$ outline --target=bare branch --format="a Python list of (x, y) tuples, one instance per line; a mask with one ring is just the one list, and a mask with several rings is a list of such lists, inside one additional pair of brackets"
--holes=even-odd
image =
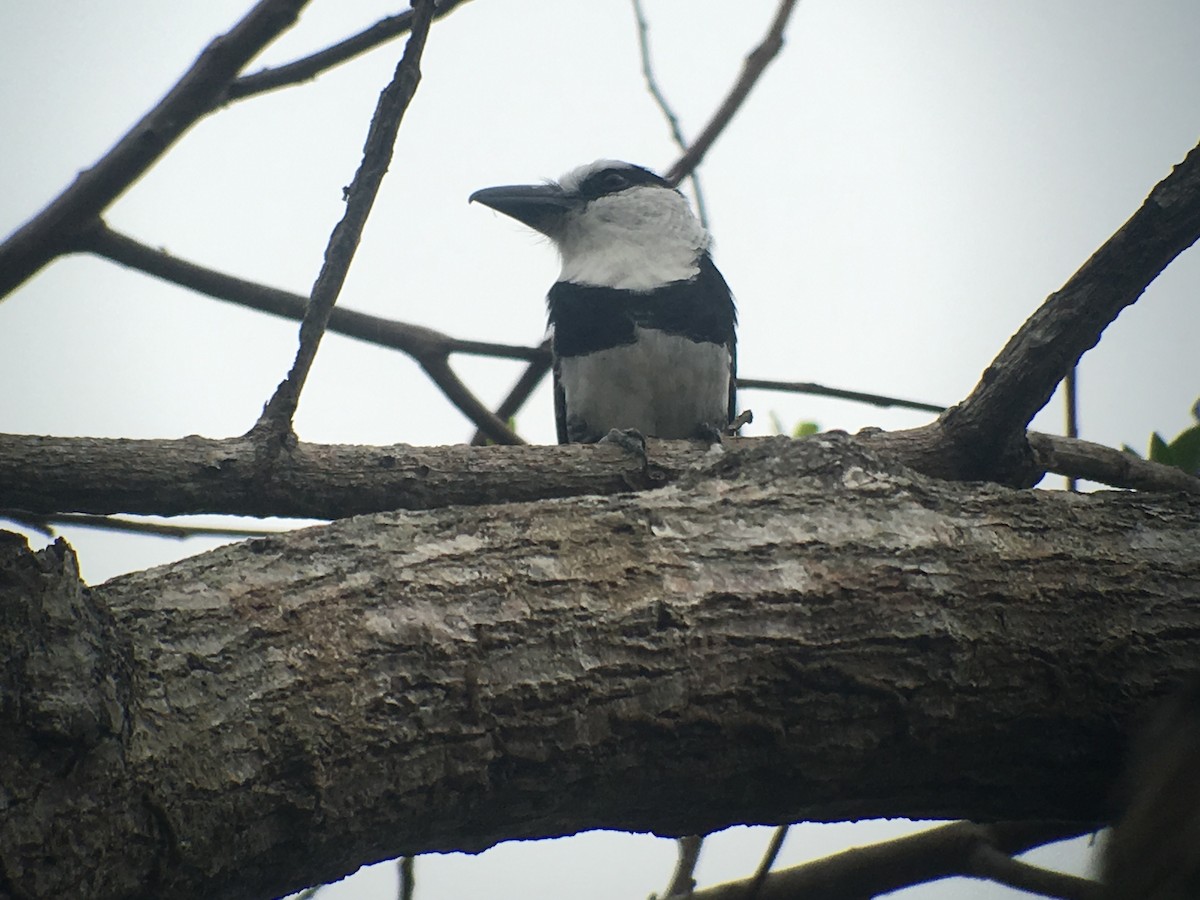
[[(495, 411), (495, 416), (502, 421), (506, 422), (518, 412), (551, 369), (551, 357), (548, 339), (542, 343), (538, 349), (545, 355), (540, 359), (531, 361), (514, 386)], [(480, 446), (486, 443), (488, 437), (482, 430), (478, 430), (471, 440), (471, 445)]]
[(691, 897), (695, 886), (694, 871), (698, 862), (704, 839), (703, 835), (685, 835), (676, 840), (678, 855), (677, 864), (663, 899)]
[[(658, 84), (651, 61), (648, 32), (649, 28), (640, 0), (632, 0), (637, 27), (640, 56), (643, 75), (648, 89), (667, 122), (672, 138), (681, 152), (687, 153), (688, 144), (683, 135), (679, 120)], [(698, 215), (702, 225), (707, 228), (708, 220), (705, 202), (698, 173), (694, 169), (690, 174)]]
[[(1074, 439), (1079, 437), (1077, 393), (1078, 365), (1071, 367), (1062, 383), (1064, 394), (1066, 426), (1066, 437)], [(1073, 492), (1078, 490), (1077, 478), (1073, 475), (1066, 475), (1066, 489)]]
[[(264, 517), (331, 518), (390, 509), (432, 509), (451, 505), (529, 501), (586, 494), (605, 495), (659, 487), (722, 461), (728, 463), (795, 442), (785, 437), (725, 439), (721, 454), (711, 454), (702, 442), (649, 440), (649, 466), (612, 445), (570, 445), (549, 447), (387, 446), (382, 447), (298, 443), (279, 459), (267, 480), (258, 475), (256, 444), (244, 437), (219, 440), (194, 436), (169, 440), (148, 440), (0, 435), (0, 509), (19, 510), (38, 517), (64, 513), (170, 515), (210, 513)], [(1150, 489), (1200, 495), (1200, 479), (1163, 465), (1139, 460), (1131, 470)], [(905, 444), (912, 432), (871, 432), (852, 439), (905, 464), (924, 461), (924, 444), (914, 449)], [(1055, 443), (1073, 443), (1062, 437), (1034, 436)], [(1156, 469), (1161, 477), (1153, 481), (1146, 473)]]
[[(214, 298), (295, 321), (301, 321), (308, 301), (305, 296), (232, 276), (177, 257), (162, 249), (151, 247), (109, 227), (101, 220), (72, 237), (69, 250), (89, 252), (114, 262)], [(433, 329), (335, 306), (330, 315), (328, 330), (373, 344), (398, 350), (418, 360), (456, 353), (529, 361), (549, 360), (549, 349), (458, 339)]]
[[(416, 360), (440, 389), (481, 431), (499, 443), (521, 443), (521, 439), (507, 428), (505, 421), (490, 412), (454, 374), (447, 357), (453, 352), (512, 359), (548, 360), (548, 350), (457, 339), (428, 328), (387, 319), (335, 306), (331, 311), (327, 326), (332, 331), (404, 352)], [(72, 238), (71, 250), (89, 252), (228, 302), (302, 322), (308, 302), (304, 296), (241, 279), (177, 258), (160, 249), (152, 248), (109, 228), (102, 220)]]
[(777, 857), (790, 826), (785, 824), (777, 827), (773, 833), (770, 843), (754, 875), (751, 879), (745, 895), (745, 900), (756, 900), (759, 896), (763, 885)]
[(415, 891), (414, 856), (403, 856), (398, 861), (398, 900), (413, 900)]
[(291, 423), (306, 379), (352, 260), (381, 183), (391, 161), (399, 126), (420, 81), (420, 61), (432, 19), (434, 0), (414, 0), (414, 15), (410, 37), (390, 83), (381, 94), (368, 132), (362, 161), (346, 194), (346, 212), (333, 231), (326, 249), (324, 264), (314, 284), (300, 329), (299, 350), (291, 370), (267, 403), (254, 429), (255, 433), (273, 436), (278, 442), (293, 435)]
[(1180, 491), (1188, 493), (1200, 493), (1200, 479), (1176, 467), (1142, 459), (1136, 455), (1092, 442), (1041, 433), (1030, 432), (1028, 436), (1037, 464), (1046, 471), (1118, 487), (1149, 491)]
[(92, 167), (81, 172), (70, 186), (0, 246), (0, 298), (8, 295), (63, 250), (62, 244), (67, 234), (90, 223), (163, 155), (194, 123), (211, 111), (235, 75), (272, 40), (293, 24), (308, 0), (261, 0), (231, 31), (213, 40), (171, 90)]
[(497, 444), (520, 445), (526, 443), (521, 437), (508, 428), (507, 422), (490, 411), (466, 386), (456, 375), (444, 356), (420, 361), (422, 368), (454, 404), (460, 410), (489, 438)]
[[(271, 68), (265, 68), (254, 73), (237, 78), (230, 84), (222, 98), (224, 102), (240, 100), (266, 92), (312, 80), (318, 75), (369, 51), (410, 31), (415, 13), (411, 9), (395, 15), (387, 17), (351, 37), (310, 55), (286, 64)], [(445, 16), (467, 0), (436, 0), (434, 19)]]
[[(976, 869), (994, 866), (984, 878), (1001, 871), (993, 856), (978, 857), (981, 846), (1003, 856), (1087, 832), (1089, 827), (1072, 823), (1002, 823), (985, 827), (968, 822), (957, 822), (905, 837), (849, 850), (769, 874), (762, 883), (759, 900), (790, 900), (799, 896), (809, 900), (832, 900), (836, 898), (877, 896), (901, 888), (946, 877), (983, 874)], [(694, 900), (744, 900), (751, 880), (724, 883), (695, 893)], [(1064, 876), (1054, 883), (1080, 892), (1056, 895), (1087, 900), (1098, 899), (1098, 884)], [(1018, 864), (1029, 870), (1035, 867)], [(1010, 867), (1004, 874), (1013, 875)]]
[(177, 525), (84, 514), (58, 514), (47, 516), (35, 516), (20, 510), (0, 509), (0, 518), (5, 518), (42, 533), (49, 537), (55, 536), (54, 528), (63, 526), (92, 528), (121, 533), (150, 535), (178, 540), (201, 536), (237, 538), (261, 537), (279, 533), (282, 529), (241, 528), (230, 526)]
[(1055, 293), (1018, 330), (987, 369), (969, 397), (945, 413), (939, 422), (949, 437), (960, 445), (963, 465), (961, 477), (1010, 479), (1003, 473), (1014, 472), (1013, 483), (1021, 483), (1023, 469), (1034, 475), (1023, 433), (1035, 414), (1046, 404), (1057, 385), (1123, 309), (1133, 303), (1166, 266), (1200, 237), (1200, 149), (1199, 145), (1154, 188), (1139, 210)]
[(965, 873), (1046, 897), (1062, 898), (1062, 900), (1101, 900), (1103, 895), (1101, 886), (1095, 881), (1035, 866), (1016, 859), (986, 843), (980, 843), (972, 852), (968, 859)]
[(840, 398), (883, 408), (902, 408), (935, 413), (945, 412), (946, 407), (917, 401), (907, 400), (869, 393), (826, 387), (815, 383), (797, 382), (788, 382), (760, 379), (737, 378), (738, 391), (756, 389)]
[[(551, 357), (547, 341), (536, 347), (501, 344), (455, 338), (430, 328), (383, 318), (335, 305), (327, 325), (330, 331), (401, 351), (437, 371), (436, 362), (454, 353), (523, 360), (531, 363), (500, 406), (484, 418), (476, 414), (481, 407), (477, 400), (458, 407), (479, 429), (471, 441), (479, 446), (495, 432), (495, 422), (505, 423), (516, 414), (549, 371)], [(89, 227), (71, 236), (68, 250), (91, 253), (170, 282), (231, 303), (297, 321), (303, 318), (307, 297), (232, 276), (174, 256), (163, 249), (151, 247), (109, 227), (99, 219)], [(738, 378), (739, 390), (766, 390), (832, 397), (883, 407), (897, 407), (938, 413), (945, 410), (942, 406), (869, 393), (833, 388), (814, 383)], [(451, 400), (455, 400), (445, 385), (436, 381)], [(513, 436), (506, 436), (500, 443), (515, 443)], [(483, 430), (483, 422), (491, 420), (488, 433)]]
[(728, 95), (709, 123), (685, 153), (671, 168), (665, 176), (667, 180), (676, 185), (695, 170), (704, 156), (738, 111), (767, 67), (783, 46), (783, 34), (797, 0), (782, 0), (764, 40), (746, 57), (741, 74)]

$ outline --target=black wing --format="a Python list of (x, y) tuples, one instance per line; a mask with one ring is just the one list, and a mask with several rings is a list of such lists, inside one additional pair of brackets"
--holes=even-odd
[(557, 439), (559, 444), (565, 444), (570, 443), (567, 430), (565, 395), (560, 382), (560, 368), (556, 354), (553, 361), (552, 373), (554, 405)]

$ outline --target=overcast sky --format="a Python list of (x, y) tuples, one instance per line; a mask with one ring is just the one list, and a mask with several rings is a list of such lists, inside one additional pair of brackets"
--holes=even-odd
[[(1121, 224), (1200, 137), (1200, 6), (1192, 0), (1003, 0), (802, 0), (790, 26), (787, 46), (702, 169), (718, 264), (738, 297), (741, 375), (807, 381), (940, 403), (961, 400), (1015, 328)], [(558, 272), (553, 249), (513, 221), (465, 201), (477, 187), (550, 178), (596, 157), (622, 158), (663, 170), (678, 155), (644, 86), (628, 1), (474, 0), (434, 27), (423, 62), (424, 80), (402, 127), (396, 155), (339, 303), (479, 340), (534, 344), (544, 331), (544, 292)], [(291, 363), (296, 325), (208, 299), (100, 261), (75, 257), (54, 263), (0, 306), (0, 431), (132, 437), (229, 436), (246, 431)], [(399, 41), (307, 84), (234, 105), (203, 122), (111, 209), (110, 225), (189, 260), (307, 294), (356, 167), (372, 109), (403, 48)], [(168, 89), (210, 39), (244, 14), (248, 0), (166, 4), (149, 0), (7, 3), (0, 12), (0, 119), (5, 125), (0, 234), (18, 227), (98, 157)], [(1152, 430), (1171, 437), (1187, 426), (1199, 391), (1200, 254), (1181, 256), (1084, 359), (1080, 375), (1082, 436), (1143, 449)], [(345, 443), (463, 442), (473, 429), (404, 357), (331, 334), (323, 344), (296, 419), (303, 440)], [(670, 842), (595, 834), (551, 845), (508, 845), (472, 860), (420, 861), (421, 900), (486, 890), (490, 897), (643, 895), (664, 889), (674, 855)], [(775, 0), (645, 0), (659, 78), (689, 136), (698, 133), (773, 16)], [(909, 427), (929, 417), (810, 397), (744, 392), (740, 402), (758, 415), (748, 434), (814, 419), (822, 428)], [(216, 541), (169, 542), (66, 529), (89, 582), (200, 552)], [(397, 11), (387, 2), (316, 0), (301, 22), (250, 68), (291, 60)], [(701, 882), (748, 874), (766, 835), (742, 829), (704, 855)], [(457, 369), (488, 403), (500, 400), (520, 371), (513, 363), (458, 358)], [(839, 825), (789, 839), (787, 861), (823, 853), (828, 842), (861, 843), (876, 834)], [(518, 429), (534, 442), (554, 440), (550, 394), (544, 387), (518, 417)], [(911, 897), (1007, 897), (1013, 892), (959, 885), (914, 890)], [(1061, 403), (1056, 398), (1034, 426), (1062, 430)], [(360, 879), (335, 896), (375, 897)], [(392, 872), (374, 875), (387, 897)]]

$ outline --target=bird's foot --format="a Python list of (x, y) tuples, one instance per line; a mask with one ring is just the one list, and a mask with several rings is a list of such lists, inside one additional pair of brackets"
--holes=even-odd
[(731, 436), (736, 436), (741, 427), (754, 421), (753, 411), (746, 409), (739, 414), (728, 424), (724, 430), (724, 434)]
[(617, 445), (640, 461), (643, 471), (649, 470), (649, 462), (645, 435), (637, 429), (619, 429), (613, 428), (597, 443), (607, 443)]

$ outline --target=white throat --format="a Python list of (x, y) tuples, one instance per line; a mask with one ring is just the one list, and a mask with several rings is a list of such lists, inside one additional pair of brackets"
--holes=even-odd
[(709, 236), (691, 212), (685, 199), (676, 191), (656, 186), (643, 185), (591, 201), (580, 211), (569, 215), (560, 234), (554, 236), (562, 261), (561, 281), (635, 291), (648, 291), (669, 283), (689, 279), (697, 274), (699, 257), (709, 244)]

